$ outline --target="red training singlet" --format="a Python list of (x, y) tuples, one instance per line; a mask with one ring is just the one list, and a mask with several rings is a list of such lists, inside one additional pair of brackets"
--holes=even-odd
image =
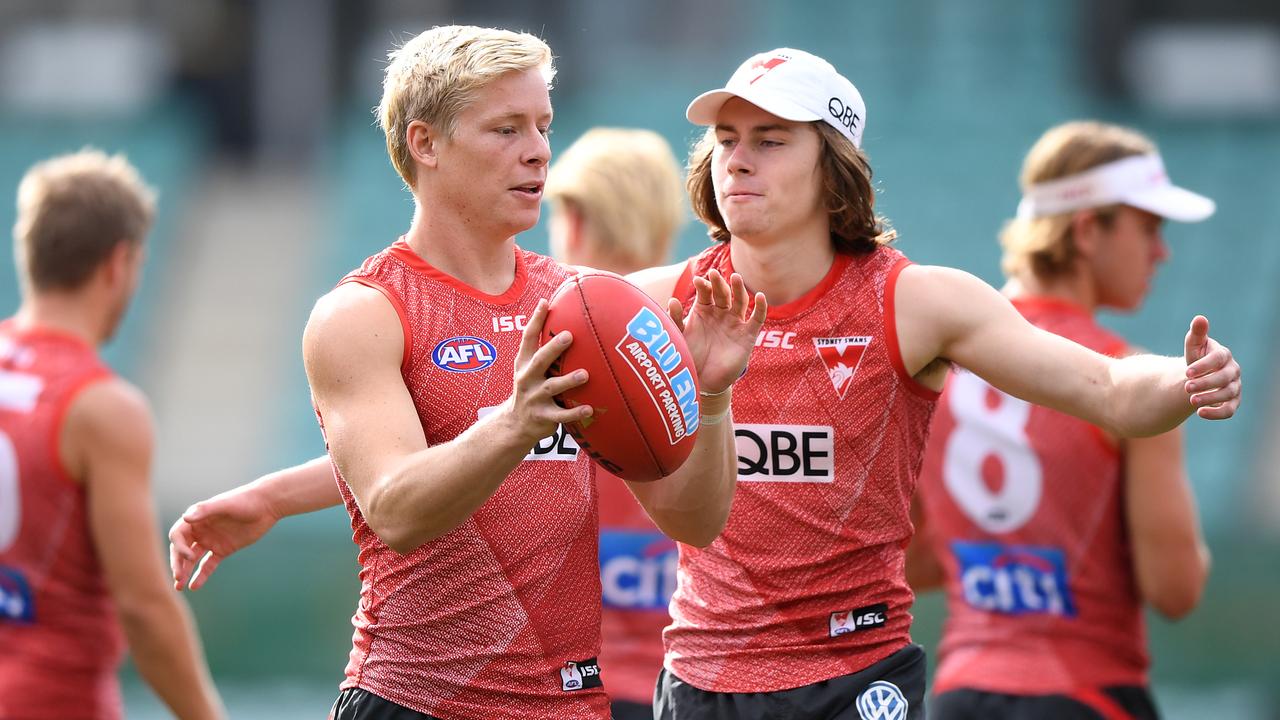
[[(404, 556), (384, 545), (366, 523), (346, 483), (338, 479), (359, 549), (361, 599), (353, 621), (355, 633), (343, 688), (358, 687), (409, 708), (447, 720), (548, 717), (561, 719), (608, 718), (609, 710), (598, 665), (600, 613), (597, 506), (593, 466), (562, 430), (540, 442), (466, 523)], [(487, 295), (433, 268), (402, 240), (371, 258), (344, 279), (381, 290), (401, 317), (405, 341), (402, 373), (431, 446), (451, 440), (511, 395), (513, 368), (525, 319), (571, 272), (550, 259), (516, 248), (516, 279), (502, 295)]]
[[(908, 644), (912, 593), (905, 580), (905, 548), (911, 535), (910, 506), (936, 395), (906, 374), (897, 343), (893, 298), (897, 275), (909, 262), (896, 249), (881, 247), (866, 255), (838, 255), (821, 283), (796, 301), (771, 308), (747, 370), (732, 392), (738, 456), (738, 486), (726, 530), (706, 549), (680, 546), (679, 586), (672, 602), (673, 623), (665, 633), (667, 667), (680, 678), (701, 689), (720, 692), (766, 692), (793, 688), (860, 671)], [(693, 259), (691, 273), (701, 275), (715, 267), (727, 276), (732, 270), (728, 243), (720, 243)], [(692, 302), (690, 271), (677, 285), (676, 298)]]
[(12, 319), (0, 323), (0, 718), (119, 718), (122, 710), (117, 671), (125, 645), (88, 528), (85, 488), (67, 473), (60, 459), (60, 435), (65, 413), (79, 391), (91, 383), (113, 376), (92, 347), (72, 336), (45, 329), (18, 329)]
[[(1002, 394), (969, 372), (951, 373), (934, 426), (919, 490), (930, 544), (945, 571), (948, 612), (935, 682), (937, 692), (965, 688), (1012, 694), (1070, 693), (1109, 685), (1145, 685), (1148, 664), (1143, 623), (1124, 522), (1121, 454), (1100, 429), (1082, 420)], [(1120, 356), (1128, 350), (1123, 340), (1097, 325), (1086, 310), (1056, 299), (1014, 299), (1015, 306), (1032, 324), (1106, 354)]]
[(600, 565), (603, 607), (601, 664), (608, 672), (610, 694), (614, 699), (646, 704), (651, 703), (663, 657), (662, 630), (670, 621), (668, 606), (676, 585), (677, 544), (658, 530), (622, 480), (598, 470), (600, 507)]

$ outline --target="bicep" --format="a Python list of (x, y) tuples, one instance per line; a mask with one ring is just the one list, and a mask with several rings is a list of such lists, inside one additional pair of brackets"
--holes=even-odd
[(400, 368), (406, 340), (396, 311), (378, 291), (358, 285), (345, 285), (322, 299), (313, 313), (304, 336), (304, 361), (313, 399), (323, 420), (328, 452), (357, 498), (405, 456), (428, 447), (420, 420)]
[(904, 271), (902, 278), (912, 284), (899, 288), (902, 303), (927, 330), (926, 337), (931, 338), (936, 355), (969, 370), (998, 389), (1032, 403), (1044, 405), (1078, 416), (1098, 418), (1101, 414), (1102, 389), (1108, 381), (1111, 359), (1076, 343), (1031, 325), (997, 290), (965, 272), (941, 268), (930, 268), (927, 284), (920, 282), (922, 276)]

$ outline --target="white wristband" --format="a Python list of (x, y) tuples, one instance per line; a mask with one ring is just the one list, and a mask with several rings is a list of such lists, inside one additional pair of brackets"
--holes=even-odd
[(721, 424), (730, 412), (727, 408), (724, 412), (714, 415), (700, 415), (699, 418), (700, 424), (704, 426), (709, 426)]

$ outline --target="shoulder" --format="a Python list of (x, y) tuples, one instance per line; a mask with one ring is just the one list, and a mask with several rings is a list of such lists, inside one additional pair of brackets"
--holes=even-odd
[(689, 266), (690, 261), (686, 260), (681, 262), (665, 266), (650, 268), (632, 273), (626, 276), (627, 280), (644, 290), (650, 297), (660, 303), (664, 303), (673, 296), (678, 281)]
[(154, 423), (148, 401), (138, 388), (118, 377), (109, 377), (88, 385), (71, 401), (63, 429), (64, 457), (72, 462), (69, 468), (74, 476), (84, 478), (87, 466), (107, 452), (116, 456), (133, 457), (144, 461), (149, 458), (154, 442)]
[(397, 365), (401, 362), (406, 340), (400, 314), (382, 289), (358, 282), (346, 282), (333, 289), (316, 302), (306, 326), (303, 339), (304, 359), (309, 366), (314, 362), (327, 364), (343, 357), (355, 360), (376, 360), (384, 357), (393, 359)]

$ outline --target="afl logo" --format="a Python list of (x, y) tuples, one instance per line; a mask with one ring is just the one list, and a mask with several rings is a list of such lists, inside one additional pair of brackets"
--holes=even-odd
[(496, 360), (496, 351), (493, 345), (482, 339), (470, 336), (462, 336), (445, 340), (436, 345), (432, 353), (432, 360), (438, 367), (449, 372), (462, 373), (476, 372), (490, 367)]

